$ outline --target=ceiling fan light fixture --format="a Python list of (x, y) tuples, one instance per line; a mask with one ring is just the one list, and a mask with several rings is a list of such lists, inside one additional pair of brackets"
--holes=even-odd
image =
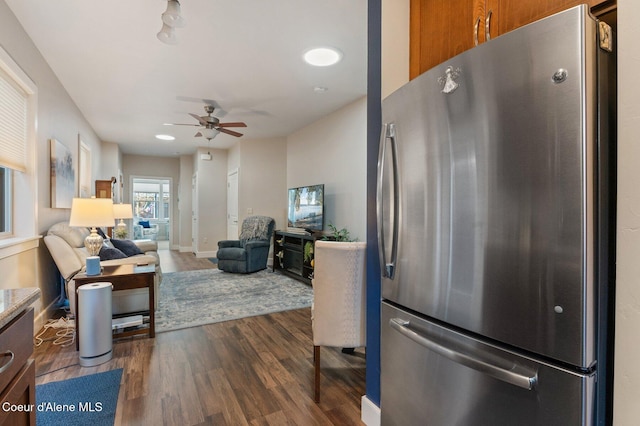
[(311, 65), (320, 67), (329, 66), (333, 65), (339, 62), (342, 58), (343, 54), (338, 49), (330, 47), (320, 47), (308, 50), (303, 54), (303, 58), (305, 62)]
[(169, 45), (177, 44), (178, 40), (177, 36), (176, 36), (174, 28), (170, 26), (163, 22), (163, 27), (157, 34), (157, 38), (162, 42), (166, 44), (171, 44)]
[(201, 130), (200, 131), (203, 137), (204, 137), (208, 140), (215, 138), (220, 132), (216, 129), (212, 128), (205, 128)]
[(185, 27), (186, 23), (185, 19), (181, 15), (181, 10), (179, 1), (175, 0), (168, 0), (167, 5), (167, 9), (162, 15), (162, 21), (169, 26), (174, 28)]

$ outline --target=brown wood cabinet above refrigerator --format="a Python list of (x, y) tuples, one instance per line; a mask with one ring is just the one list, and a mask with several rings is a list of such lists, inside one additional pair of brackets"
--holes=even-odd
[(588, 4), (595, 16), (615, 8), (616, 0), (410, 0), (410, 79), (414, 78), (426, 71), (446, 60), (492, 38), (579, 4)]

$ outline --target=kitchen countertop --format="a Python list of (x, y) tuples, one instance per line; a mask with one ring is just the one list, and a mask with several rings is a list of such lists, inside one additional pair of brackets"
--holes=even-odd
[(10, 289), (0, 290), (0, 328), (4, 327), (7, 324), (14, 318), (40, 297), (40, 288), (31, 287), (30, 288)]

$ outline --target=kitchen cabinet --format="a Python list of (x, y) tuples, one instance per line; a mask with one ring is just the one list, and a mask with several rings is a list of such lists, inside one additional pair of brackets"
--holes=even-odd
[(410, 5), (410, 78), (414, 78), (436, 65), (448, 59), (473, 47), (472, 23), (474, 19), (473, 0), (411, 0)]
[(0, 329), (0, 351), (2, 355), (2, 361), (0, 369), (0, 403), (3, 408), (0, 412), (0, 425), (24, 425), (35, 426), (35, 364), (31, 357), (33, 352), (33, 327), (34, 311), (32, 307), (27, 310), (19, 314), (8, 324)]
[(410, 0), (410, 79), (414, 78), (426, 71), (450, 58), (479, 44), (522, 26), (574, 6), (585, 3), (589, 5), (594, 15), (616, 8), (616, 0)]

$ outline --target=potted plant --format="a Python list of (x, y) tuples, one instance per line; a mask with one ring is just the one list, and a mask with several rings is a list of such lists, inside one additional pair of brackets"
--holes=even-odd
[(304, 254), (303, 252), (304, 258), (304, 264), (309, 264), (312, 268), (313, 266), (313, 250), (314, 246), (312, 241), (307, 241), (304, 246)]
[(331, 231), (329, 235), (325, 235), (322, 239), (325, 240), (343, 242), (352, 242), (358, 239), (351, 239), (349, 232), (346, 228), (339, 229), (329, 222), (328, 226)]
[(127, 228), (123, 227), (115, 227), (113, 233), (114, 231), (114, 237), (118, 239), (126, 239), (128, 235), (128, 231)]

